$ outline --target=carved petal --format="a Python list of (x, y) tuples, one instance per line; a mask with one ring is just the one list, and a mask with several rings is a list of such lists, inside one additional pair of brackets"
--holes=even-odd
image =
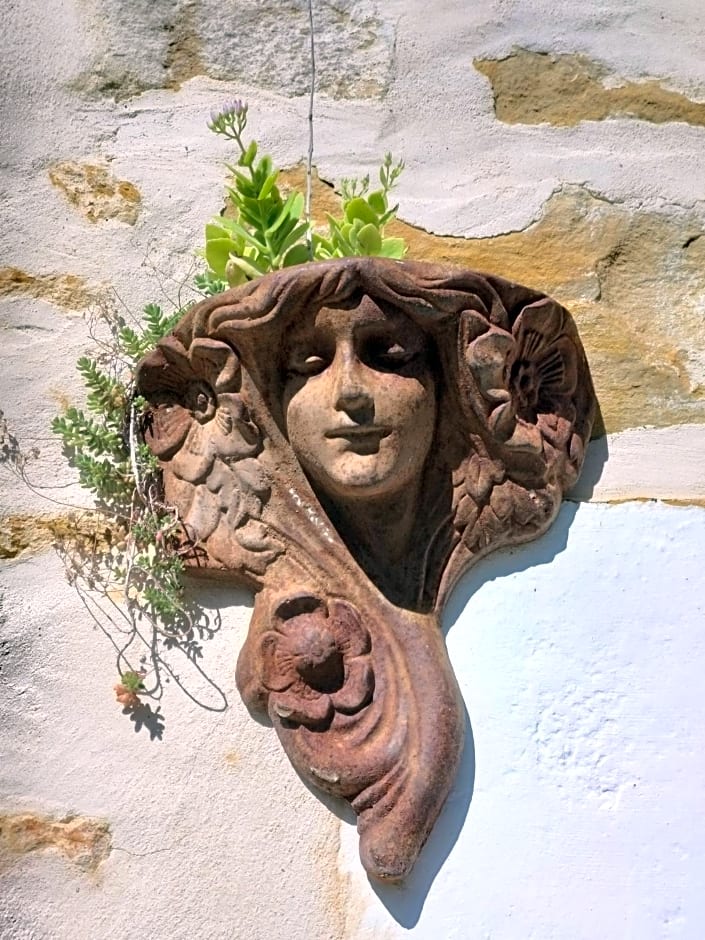
[(506, 383), (505, 368), (508, 355), (515, 345), (513, 337), (507, 332), (493, 328), (470, 344), (466, 352), (466, 359), (483, 392), (490, 389), (495, 390), (504, 387)]
[(337, 600), (330, 603), (330, 624), (334, 632), (338, 648), (344, 653), (345, 657), (354, 657), (370, 652), (370, 640), (368, 632), (362, 624), (358, 613), (351, 605), (343, 601)]
[(194, 496), (188, 514), (184, 521), (186, 522), (198, 540), (205, 541), (216, 529), (221, 517), (221, 511), (220, 502), (208, 488), (204, 486), (195, 487)]
[(488, 424), (493, 433), (501, 439), (510, 436), (513, 431), (515, 423), (515, 411), (513, 403), (510, 401), (496, 407), (489, 416)]
[[(224, 458), (242, 458), (251, 457), (259, 448), (244, 440), (238, 424), (231, 424), (231, 430), (225, 434), (222, 429), (222, 409), (219, 409), (217, 419), (207, 424), (207, 433), (209, 438), (211, 451)], [(221, 420), (217, 420), (220, 415)]]
[(453, 522), (456, 529), (461, 530), (475, 522), (479, 513), (477, 503), (468, 495), (463, 495), (460, 499), (456, 508)]
[(278, 648), (282, 639), (281, 635), (273, 631), (267, 631), (262, 635), (261, 644), (261, 653), (262, 657), (261, 664), (263, 685), (271, 691), (280, 692), (284, 691), (292, 685), (296, 677), (294, 671), (289, 672), (281, 669), (280, 655), (278, 656)]
[(557, 414), (539, 414), (537, 420), (538, 426), (546, 439), (555, 447), (559, 449), (567, 448), (573, 429), (572, 422)]
[[(499, 517), (492, 506), (488, 505), (484, 507), (481, 513), (476, 527), (477, 531), (477, 540), (481, 549), (483, 549), (489, 546), (503, 535), (505, 530), (505, 525)], [(503, 503), (503, 499), (499, 497), (496, 501), (498, 506)], [(471, 538), (475, 535), (474, 531), (469, 534)]]
[[(549, 298), (545, 298), (524, 308), (514, 323), (513, 332), (522, 351), (528, 358), (538, 358), (543, 351), (555, 341), (564, 330), (564, 315), (559, 305)], [(534, 334), (531, 340), (524, 334), (528, 333)]]
[(148, 397), (155, 394), (168, 392), (181, 393), (186, 385), (193, 377), (192, 368), (185, 350), (180, 341), (175, 336), (168, 336), (160, 341), (159, 346), (146, 356), (139, 365), (138, 374), (138, 382), (141, 392)]
[(270, 487), (263, 470), (258, 461), (254, 459), (244, 459), (235, 464), (235, 470), (240, 484), (243, 489), (254, 493), (262, 497), (268, 495)]
[(374, 675), (367, 657), (361, 657), (349, 661), (346, 665), (346, 678), (342, 687), (336, 692), (331, 694), (331, 700), (335, 709), (344, 713), (354, 713), (366, 704), (371, 696), (374, 688)]
[(486, 399), (493, 403), (502, 404), (510, 401), (511, 397), (509, 390), (505, 388), (489, 388), (484, 390), (484, 395)]
[(251, 453), (256, 453), (261, 447), (261, 433), (255, 424), (251, 421), (248, 409), (240, 394), (228, 392), (218, 393), (218, 413), (216, 417), (219, 421), (220, 431), (229, 434), (234, 429), (239, 433), (245, 443), (252, 447)]
[[(546, 355), (539, 365), (539, 374), (541, 378), (541, 392), (556, 395), (572, 395), (575, 390), (577, 382), (577, 355), (574, 343), (566, 336), (562, 336), (551, 346), (550, 353)], [(559, 361), (562, 367), (557, 369), (553, 363)]]
[(297, 694), (295, 690), (291, 688), (287, 691), (274, 693), (270, 698), (270, 705), (276, 714), (290, 721), (312, 727), (323, 725), (329, 721), (333, 714), (333, 707), (329, 695), (308, 690), (312, 693), (311, 697), (304, 698)]
[(240, 544), (247, 550), (258, 553), (262, 552), (278, 554), (283, 550), (283, 547), (276, 538), (270, 536), (269, 531), (263, 523), (256, 520), (250, 520), (243, 526), (237, 529), (236, 536)]
[(559, 401), (556, 409), (560, 417), (565, 419), (571, 427), (575, 424), (576, 418), (576, 407), (571, 399), (562, 398)]
[(467, 310), (462, 312), (461, 321), (461, 327), (460, 334), (466, 346), (467, 345), (486, 332), (491, 327), (486, 316), (477, 311), (471, 310)]
[(512, 515), (515, 507), (515, 503), (517, 487), (512, 481), (507, 481), (501, 485), (495, 487), (492, 492), (490, 500), (490, 507), (494, 512), (500, 523), (504, 523), (508, 521)]
[(190, 413), (178, 404), (159, 406), (151, 411), (151, 427), (147, 430), (145, 437), (151, 450), (158, 459), (168, 460), (182, 444), (188, 433), (192, 419)]
[(213, 453), (203, 426), (192, 420), (190, 431), (182, 447), (172, 460), (170, 468), (175, 475), (191, 483), (200, 483), (204, 481), (213, 464)]
[(233, 351), (227, 344), (213, 339), (200, 338), (193, 341), (188, 352), (196, 374), (210, 381), (216, 392), (235, 390), (240, 371), (240, 365), (239, 360)]
[(232, 470), (221, 460), (216, 457), (211, 471), (206, 481), (207, 488), (214, 494), (219, 494), (221, 505), (229, 507), (235, 497), (233, 493), (234, 482)]
[(515, 486), (513, 490), (513, 514), (514, 518), (521, 526), (525, 526), (531, 523), (540, 523), (543, 519), (550, 508), (546, 503), (535, 491), (527, 490), (523, 487)]
[(467, 469), (465, 481), (466, 492), (477, 502), (482, 502), (494, 485), (501, 482), (504, 477), (504, 469), (502, 465), (486, 457), (481, 457), (475, 453), (467, 463)]
[(569, 457), (574, 463), (581, 464), (584, 456), (584, 447), (583, 442), (578, 434), (574, 433), (572, 436), (570, 443)]

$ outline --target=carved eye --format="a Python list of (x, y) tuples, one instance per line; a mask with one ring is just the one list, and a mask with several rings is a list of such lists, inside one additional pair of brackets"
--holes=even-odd
[(417, 350), (392, 340), (379, 340), (371, 343), (368, 348), (366, 358), (371, 366), (392, 371), (401, 369), (415, 357)]
[(398, 343), (393, 343), (384, 354), (384, 358), (393, 361), (408, 361), (412, 354)]
[(290, 362), (288, 370), (292, 374), (304, 376), (309, 376), (318, 374), (326, 368), (328, 362), (321, 355), (312, 354), (311, 355), (296, 357)]

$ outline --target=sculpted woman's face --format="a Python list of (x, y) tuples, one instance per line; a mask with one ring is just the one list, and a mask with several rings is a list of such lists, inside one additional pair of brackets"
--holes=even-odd
[(355, 309), (323, 308), (291, 331), (287, 338), (285, 367), (284, 410), (287, 434), (293, 450), (312, 481), (332, 498), (363, 499), (391, 496), (404, 490), (419, 479), (434, 435), (436, 408), (435, 385), (428, 357), (428, 337), (409, 318), (394, 310), (383, 310), (366, 296)]

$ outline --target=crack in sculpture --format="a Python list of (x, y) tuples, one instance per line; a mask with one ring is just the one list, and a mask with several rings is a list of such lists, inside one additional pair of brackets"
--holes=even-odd
[(545, 532), (557, 513), (563, 493), (577, 480), (596, 405), (587, 363), (572, 318), (559, 304), (539, 293), (492, 276), (440, 266), (372, 258), (353, 258), (305, 265), (277, 272), (199, 303), (140, 365), (137, 385), (152, 407), (147, 442), (162, 463), (166, 500), (176, 507), (193, 541), (192, 566), (227, 573), (257, 591), (250, 631), (237, 662), (237, 685), (249, 709), (267, 712), (293, 765), (312, 785), (349, 801), (357, 815), (362, 864), (373, 877), (398, 881), (410, 871), (452, 786), (463, 746), (464, 711), (440, 630), (439, 616), (450, 590), (467, 567), (495, 548), (529, 540)]

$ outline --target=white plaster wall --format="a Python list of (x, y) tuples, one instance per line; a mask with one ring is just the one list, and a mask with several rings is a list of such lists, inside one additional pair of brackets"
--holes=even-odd
[(135, 930), (157, 938), (388, 938), (408, 935), (426, 938), (618, 938), (699, 940), (705, 911), (702, 890), (705, 851), (702, 669), (705, 662), (702, 583), (705, 510), (652, 503), (607, 506), (567, 503), (550, 533), (537, 543), (490, 557), (462, 580), (447, 607), (448, 645), (470, 720), (465, 756), (450, 800), (405, 887), (374, 887), (360, 869), (355, 829), (342, 805), (320, 802), (293, 773), (269, 729), (250, 720), (232, 687), (233, 662), (248, 622), (242, 596), (226, 590), (200, 590), (200, 602), (223, 613), (222, 627), (204, 646), (203, 671), (229, 700), (224, 712), (222, 695), (176, 659), (174, 670), (201, 707), (169, 683), (165, 690), (163, 738), (151, 740), (117, 713), (109, 692), (112, 674), (111, 648), (68, 585), (62, 586), (57, 561), (48, 555), (12, 566), (3, 574), (13, 650), (5, 692), (1, 790), (6, 808), (75, 811), (111, 820), (114, 849), (95, 875), (86, 875), (58, 857), (28, 855), (4, 873), (0, 917), (4, 936), (18, 938), (106, 937)]
[[(592, 444), (584, 477), (551, 533), (538, 543), (489, 559), (458, 586), (447, 612), (448, 644), (472, 724), (472, 740), (451, 799), (407, 887), (373, 890), (359, 869), (355, 833), (342, 807), (322, 802), (301, 783), (278, 748), (273, 731), (250, 720), (234, 691), (234, 662), (250, 615), (246, 595), (215, 588), (193, 588), (212, 618), (221, 610), (222, 626), (203, 646), (201, 668), (217, 689), (175, 655), (173, 669), (193, 698), (170, 682), (160, 705), (164, 719), (162, 739), (132, 725), (112, 699), (115, 648), (70, 586), (52, 552), (3, 563), (4, 618), (1, 630), (0, 811), (93, 815), (110, 821), (114, 850), (93, 875), (50, 853), (25, 855), (0, 871), (0, 936), (16, 940), (140, 935), (161, 940), (227, 938), (313, 940), (403, 936), (527, 940), (700, 940), (703, 934), (703, 708), (700, 690), (705, 661), (702, 600), (705, 509), (626, 500), (703, 501), (705, 455), (702, 427), (632, 428)], [(5, 0), (1, 94), (0, 185), (3, 201), (0, 264), (40, 274), (79, 274), (90, 289), (110, 288), (130, 310), (175, 295), (190, 270), (205, 220), (220, 209), (226, 145), (204, 128), (209, 110), (237, 95), (250, 100), (252, 130), (283, 166), (300, 161), (307, 147), (306, 98), (292, 94), (301, 73), (303, 4), (157, 2), (147, 6), (82, 0)], [(316, 165), (329, 180), (375, 168), (386, 148), (407, 160), (398, 195), (403, 219), (440, 234), (488, 236), (520, 228), (538, 216), (548, 196), (563, 185), (583, 185), (620, 205), (705, 217), (705, 129), (618, 119), (566, 128), (509, 126), (495, 120), (488, 81), (472, 68), (472, 58), (506, 55), (515, 47), (586, 54), (628, 78), (655, 77), (698, 100), (705, 99), (705, 15), (701, 0), (561, 3), (370, 0), (316, 5), (323, 77), (380, 75), (388, 88), (383, 98), (316, 96)], [(0, 466), (0, 515), (60, 513), (66, 505), (87, 505), (48, 428), (61, 400), (81, 401), (73, 362), (92, 347), (85, 315), (39, 298), (0, 296), (0, 406), (23, 443), (40, 451), (27, 470), (35, 493)], [(211, 74), (116, 101), (90, 90), (90, 79), (118, 57), (153, 85), (166, 39), (162, 24), (188, 7), (199, 17)], [(139, 187), (143, 206), (136, 224), (88, 222), (49, 182), (48, 167), (61, 160), (106, 161), (115, 175)], [(264, 76), (263, 55), (277, 60)]]
[(161, 701), (153, 704), (159, 719), (147, 727), (128, 719), (114, 700), (115, 651), (105, 630), (119, 643), (119, 630), (87, 600), (66, 583), (60, 561), (51, 553), (4, 568), (2, 582), (7, 622), (4, 627), (0, 792), (3, 812), (48, 814), (60, 818), (72, 813), (109, 821), (113, 848), (95, 872), (85, 872), (56, 853), (35, 853), (4, 861), (0, 867), (0, 936), (9, 940), (92, 940), (133, 935), (170, 940), (201, 938), (332, 938), (340, 936), (342, 919), (335, 865), (339, 821), (300, 781), (279, 748), (274, 732), (249, 717), (234, 688), (234, 661), (249, 622), (250, 598), (237, 590), (203, 589), (198, 594), (217, 632), (203, 644), (204, 655), (197, 668), (182, 655), (165, 656), (170, 669)]
[(373, 890), (358, 871), (352, 827), (344, 828), (340, 862), (350, 877), (352, 937), (489, 938), (493, 940), (631, 938), (646, 940), (701, 937), (705, 913), (701, 874), (705, 869), (705, 760), (702, 746), (705, 709), (700, 686), (705, 653), (702, 552), (705, 541), (705, 510), (650, 503), (613, 506), (565, 505), (552, 531), (537, 544), (493, 556), (464, 577), (447, 607), (448, 646), (472, 727), (458, 781), (417, 869), (405, 887)]
[(398, 78), (387, 101), (387, 113), (380, 127), (380, 137), (420, 166), (405, 206), (405, 218), (444, 234), (489, 235), (523, 227), (537, 215), (548, 196), (567, 181), (581, 183), (607, 197), (637, 207), (693, 206), (702, 211), (705, 194), (702, 170), (702, 131), (683, 124), (676, 128), (623, 119), (582, 123), (573, 128), (504, 125), (494, 119), (489, 82), (471, 66), (473, 58), (502, 58), (518, 47), (532, 50), (579, 53), (603, 63), (625, 79), (661, 76), (669, 86), (687, 90), (697, 101), (705, 98), (702, 46), (705, 11), (695, 0), (633, 0), (626, 2), (591, 0), (578, 4), (565, 0), (520, 0), (477, 4), (446, 0), (432, 5), (395, 0), (385, 8), (397, 13)]

